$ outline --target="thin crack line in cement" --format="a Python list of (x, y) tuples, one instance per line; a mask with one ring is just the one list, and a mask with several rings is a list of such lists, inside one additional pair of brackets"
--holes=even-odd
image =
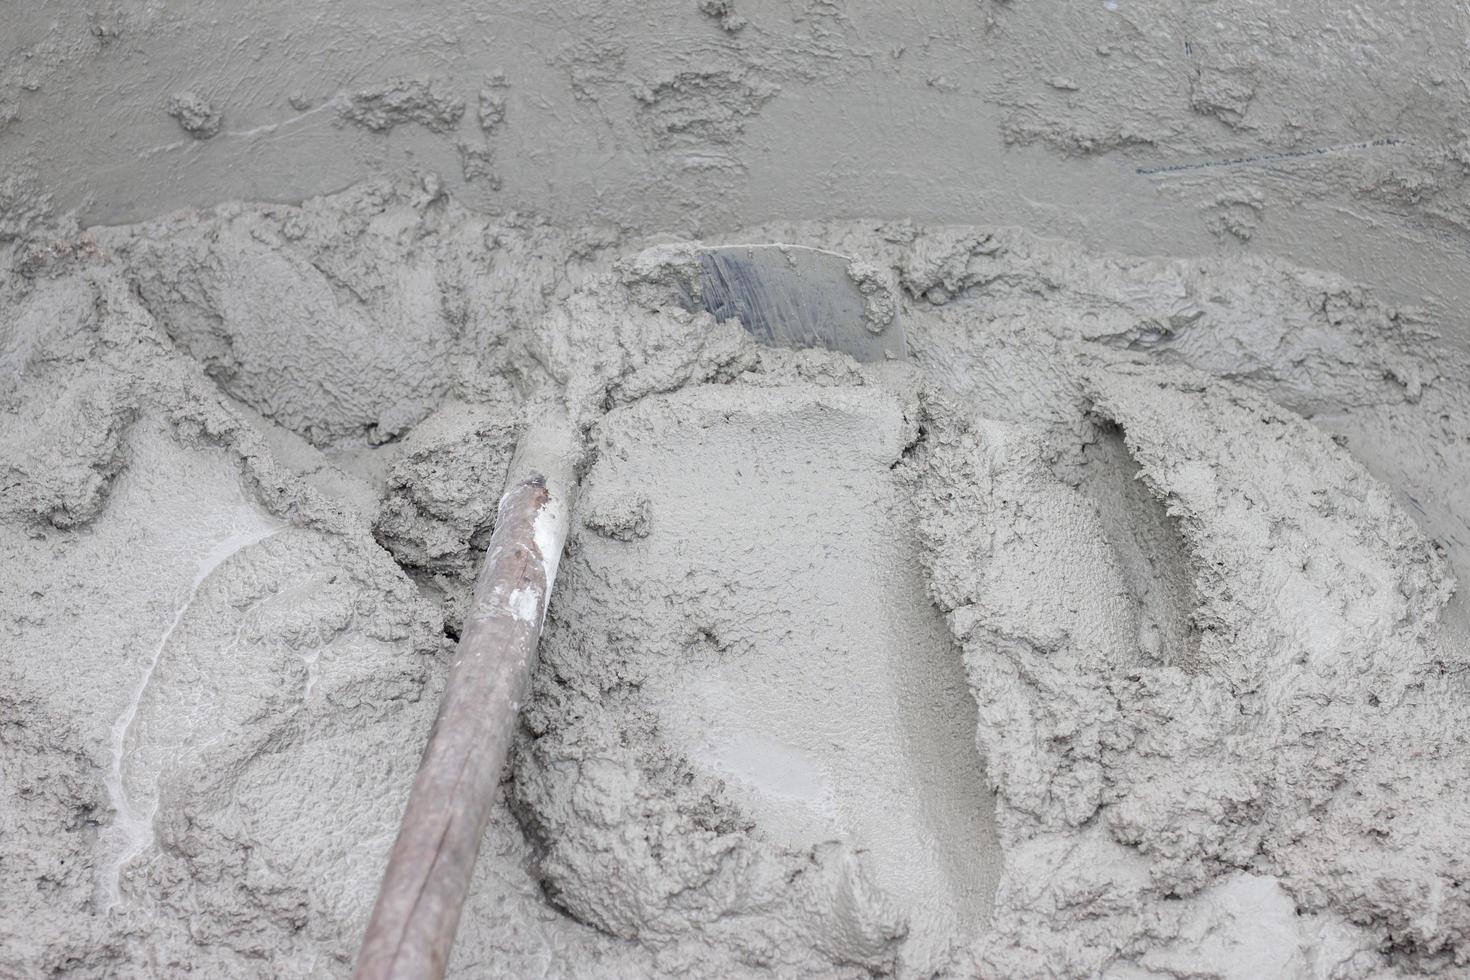
[(1378, 139), (1354, 143), (1340, 144), (1297, 151), (1288, 151), (1193, 163), (1185, 163), (1136, 168), (1135, 173), (1139, 175), (1154, 175), (1231, 166), (1264, 163), (1333, 154), (1341, 152), (1358, 151), (1388, 146), (1402, 145), (1407, 141), (1394, 137), (1386, 137)]

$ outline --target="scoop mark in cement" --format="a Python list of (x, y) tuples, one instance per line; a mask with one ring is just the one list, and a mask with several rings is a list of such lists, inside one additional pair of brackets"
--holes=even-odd
[(109, 911), (120, 902), (120, 881), (123, 868), (151, 845), (154, 838), (152, 826), (158, 803), (154, 800), (145, 814), (137, 811), (125, 785), (123, 770), (126, 758), (126, 743), (144, 697), (165, 649), (197, 596), (200, 588), (212, 573), (237, 553), (282, 531), (287, 525), (265, 519), (254, 510), (244, 512), (248, 518), (247, 526), (217, 544), (198, 561), (196, 574), (183, 600), (150, 657), (129, 702), (112, 726), (111, 745), (111, 766), (105, 782), (110, 802), (116, 815), (112, 827), (123, 835), (123, 845), (116, 859), (106, 862), (101, 877), (102, 911)]

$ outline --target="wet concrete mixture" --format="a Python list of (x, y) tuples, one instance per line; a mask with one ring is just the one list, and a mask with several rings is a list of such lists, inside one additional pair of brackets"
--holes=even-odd
[[(0, 164), (22, 139), (37, 147), (0, 184), (0, 977), (347, 977), (436, 707), (518, 437), (548, 404), (564, 404), (580, 440), (579, 491), (535, 671), (448, 972), (458, 978), (1382, 978), (1470, 974), (1470, 605), (1458, 583), (1470, 579), (1470, 362), (1455, 251), (1467, 218), (1463, 129), (1470, 97), (1447, 83), (1464, 55), (1362, 7), (1315, 46), (1347, 109), (1309, 114), (1315, 75), (1286, 63), (1315, 22), (1312, 3), (1269, 16), (1233, 0), (1212, 27), (1192, 12), (1180, 49), (1167, 18), (1108, 1), (1053, 19), (1032, 3), (968, 3), (946, 30), (921, 11), (885, 52), (858, 6), (701, 0), (681, 7), (700, 44), (651, 66), (601, 5), (540, 56), (562, 82), (497, 68), (463, 79), (408, 70), (293, 87), (285, 121), (261, 122), (262, 105), (169, 77), (147, 111), (169, 140), (81, 178), (61, 156), (76, 132), (37, 140), (35, 106), (73, 100), (73, 68), (190, 35), (149, 5), (99, 5), (78, 43), (64, 14), (0, 69)], [(679, 300), (679, 261), (690, 240), (814, 245), (854, 257), (871, 297), (898, 310), (910, 356), (869, 365), (829, 351), (773, 349)], [(903, 160), (901, 125), (949, 132), (951, 109), (892, 123), (894, 105), (973, 96), (999, 140), (978, 177), (969, 157)], [(871, 159), (857, 169), (801, 156), (834, 140), (782, 114), (851, 89)], [(968, 29), (996, 52), (984, 87), (965, 76)], [(979, 221), (965, 182), (996, 183), (996, 220)], [(1153, 191), (1117, 190), (1101, 161), (1122, 159)], [(244, 77), (292, 51), (266, 47), (230, 70)], [(1375, 57), (1412, 67), (1385, 90)], [(405, 47), (438, 51), (426, 26)], [(892, 173), (933, 175), (894, 192)], [(88, 202), (68, 181), (113, 195)]]
[(910, 340), (910, 361), (861, 366), (837, 353), (760, 348), (735, 324), (681, 309), (668, 282), (667, 248), (462, 210), (430, 177), (406, 175), (293, 206), (230, 204), (18, 251), (4, 290), (3, 624), (5, 964), (18, 973), (334, 976), (348, 970), (432, 712), (518, 430), (549, 391), (564, 399), (584, 438), (581, 495), (521, 731), (460, 934), (455, 976), (1376, 976), (1456, 970), (1470, 953), (1470, 911), (1461, 892), (1468, 835), (1465, 616), (1453, 585), (1466, 535), (1453, 504), (1470, 396), (1422, 323), (1343, 280), (1265, 260), (1142, 260), (1099, 254), (1016, 230), (854, 221), (744, 229), (731, 239), (797, 241), (841, 249), (886, 272)]

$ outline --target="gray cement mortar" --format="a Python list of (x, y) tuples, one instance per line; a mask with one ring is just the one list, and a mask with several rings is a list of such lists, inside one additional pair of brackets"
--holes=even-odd
[(710, 235), (775, 219), (876, 215), (934, 222), (1016, 225), (1121, 253), (1279, 257), (1371, 285), (1384, 300), (1423, 306), (1461, 338), (1470, 337), (1466, 286), (1470, 94), (1464, 83), (1470, 15), (1460, 2), (1184, 0), (1091, 0), (1064, 4), (1009, 0), (930, 0), (902, 5), (846, 0), (555, 0), (485, 4), (476, 0), (385, 0), (368, 8), (349, 2), (172, 5), (129, 0), (13, 4), (0, 37), (0, 239), (38, 229), (148, 220), (174, 209), (242, 200), (298, 201), (411, 165), (438, 170), (455, 196), (482, 210), (540, 212), (564, 227), (604, 222), (639, 233)]
[[(14, 245), (0, 291), (0, 875), (0, 972), (29, 976), (346, 976), (439, 691), (459, 615), (516, 434), (547, 396), (564, 401), (585, 442), (582, 488), (524, 722), (462, 924), (451, 975), (516, 977), (1073, 976), (1364, 977), (1455, 974), (1470, 962), (1464, 798), (1467, 616), (1454, 582), (1466, 574), (1467, 365), (1432, 317), (1339, 277), (1268, 258), (1136, 259), (1009, 228), (851, 220), (745, 227), (724, 241), (783, 240), (842, 250), (890, 287), (913, 351), (910, 363), (862, 366), (828, 352), (770, 350), (675, 303), (666, 249), (623, 231), (466, 211), (435, 178), (408, 174), (295, 205), (239, 203)], [(440, 114), (433, 87), (404, 86), (361, 103)], [(737, 39), (755, 30), (719, 6), (708, 26)]]

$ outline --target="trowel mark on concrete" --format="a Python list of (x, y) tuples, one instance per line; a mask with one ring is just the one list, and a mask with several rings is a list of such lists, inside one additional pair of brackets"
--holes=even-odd
[(1178, 172), (1244, 165), (1265, 164), (1280, 161), (1401, 145), (1405, 141), (1391, 136), (1372, 140), (1316, 147), (1303, 150), (1277, 152), (1206, 161), (1139, 167), (1134, 171), (1139, 175), (1150, 176)]
[[(278, 133), (298, 123), (316, 116), (331, 117), (323, 115), (333, 110), (339, 113), (350, 105), (346, 91), (338, 91), (329, 96), (320, 104), (282, 119), (236, 130), (222, 129), (211, 138), (211, 142), (229, 139), (275, 138)], [(145, 161), (159, 154), (199, 147), (202, 141), (192, 138), (171, 141), (140, 149), (132, 160)], [(102, 169), (99, 174), (111, 173), (135, 169), (136, 163), (129, 162)]]
[(125, 784), (123, 773), (127, 738), (154, 673), (169, 642), (198, 594), (200, 588), (212, 573), (237, 553), (280, 532), (286, 525), (259, 512), (256, 508), (244, 504), (224, 515), (221, 523), (233, 530), (230, 536), (216, 543), (198, 562), (196, 574), (182, 602), (152, 653), (127, 705), (111, 727), (111, 767), (105, 781), (110, 802), (116, 814), (111, 830), (122, 833), (123, 841), (118, 857), (106, 862), (100, 880), (103, 911), (113, 908), (120, 899), (120, 879), (123, 868), (153, 843), (152, 822), (157, 810), (157, 799), (153, 800), (146, 813), (140, 813), (134, 806)]

